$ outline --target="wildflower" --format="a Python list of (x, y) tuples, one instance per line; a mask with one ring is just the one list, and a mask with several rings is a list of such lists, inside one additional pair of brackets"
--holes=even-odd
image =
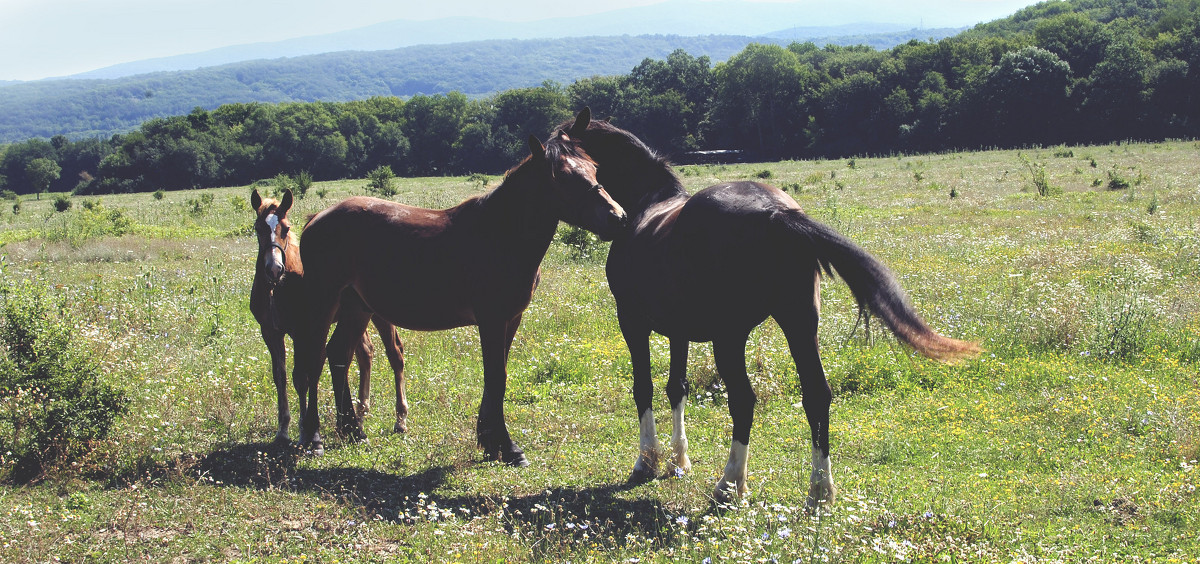
[(676, 518), (676, 523), (681, 526), (685, 527), (688, 525), (689, 521), (688, 517), (681, 515)]
[(778, 538), (784, 539), (789, 538), (791, 531), (789, 527), (783, 527), (777, 531)]
[(702, 564), (712, 564), (712, 561), (711, 557), (706, 557), (702, 560)]
[(677, 468), (674, 469), (674, 476), (677, 478), (683, 478), (685, 474), (683, 470), (683, 469), (677, 467)]
[(922, 516), (926, 519), (931, 519), (934, 517), (934, 513), (930, 511), (926, 511)]
[(556, 524), (554, 523), (549, 523), (551, 524), (548, 524), (544, 527), (548, 530), (552, 530), (555, 528)]

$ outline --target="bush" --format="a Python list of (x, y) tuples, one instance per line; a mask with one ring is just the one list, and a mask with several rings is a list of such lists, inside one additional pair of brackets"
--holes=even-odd
[(1031, 183), (1039, 196), (1046, 197), (1060, 195), (1063, 191), (1061, 187), (1050, 184), (1048, 175), (1044, 163), (1031, 161), (1029, 158), (1022, 154), (1018, 153), (1018, 158), (1029, 173)]
[(564, 223), (558, 234), (558, 240), (569, 247), (571, 260), (585, 260), (593, 258), (603, 259), (607, 258), (607, 246), (600, 241), (599, 237), (585, 229)]
[(157, 189), (153, 194), (153, 198), (156, 200), (161, 200), (163, 199), (165, 194), (164, 190), (160, 189)]
[(60, 195), (55, 198), (53, 204), (56, 211), (59, 212), (66, 212), (72, 207), (72, 203), (68, 196)]
[(390, 197), (396, 195), (398, 191), (394, 186), (394, 180), (395, 176), (390, 166), (383, 165), (369, 172), (367, 177), (368, 181), (367, 187), (369, 191), (381, 197)]
[(89, 452), (96, 441), (105, 439), (118, 420), (128, 410), (129, 398), (125, 392), (103, 381), (103, 371), (89, 353), (75, 346), (74, 324), (62, 318), (64, 306), (61, 300), (56, 303), (41, 290), (29, 283), (21, 283), (0, 290), (0, 349), (0, 472), (10, 479), (21, 482), (39, 479), (50, 466), (75, 459)]
[(298, 198), (304, 198), (313, 184), (313, 177), (308, 171), (300, 171), (294, 180), (293, 179), (294, 191)]

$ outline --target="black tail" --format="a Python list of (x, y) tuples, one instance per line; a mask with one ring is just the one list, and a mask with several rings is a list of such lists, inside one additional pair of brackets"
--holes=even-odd
[(884, 322), (897, 337), (923, 355), (939, 360), (948, 361), (977, 355), (981, 349), (977, 344), (945, 337), (934, 331), (911, 306), (906, 294), (888, 268), (853, 242), (829, 227), (815, 221), (798, 210), (780, 213), (777, 217), (792, 235), (800, 235), (802, 244), (809, 245), (822, 269), (829, 273), (834, 270), (848, 285), (859, 304), (867, 308)]

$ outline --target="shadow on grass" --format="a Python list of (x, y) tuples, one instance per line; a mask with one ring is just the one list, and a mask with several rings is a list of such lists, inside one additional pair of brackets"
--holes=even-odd
[(384, 519), (399, 524), (415, 524), (427, 521), (457, 519), (463, 521), (482, 516), (496, 516), (509, 533), (516, 531), (570, 537), (594, 537), (600, 532), (614, 544), (621, 545), (629, 535), (642, 539), (655, 539), (655, 543), (672, 544), (677, 534), (688, 532), (673, 524), (677, 512), (655, 499), (625, 499), (619, 495), (640, 485), (626, 482), (592, 487), (555, 488), (524, 496), (472, 495), (447, 496), (435, 493), (459, 467), (452, 465), (435, 466), (412, 475), (403, 476), (351, 467), (314, 469), (299, 468), (297, 463), (304, 455), (293, 446), (268, 443), (249, 443), (214, 451), (196, 461), (185, 473), (216, 486), (317, 493), (362, 510), (366, 518)]

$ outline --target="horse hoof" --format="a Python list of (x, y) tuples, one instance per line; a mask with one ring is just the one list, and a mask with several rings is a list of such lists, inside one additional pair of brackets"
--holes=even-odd
[(632, 484), (640, 484), (649, 482), (656, 478), (656, 473), (653, 469), (640, 467), (635, 467), (627, 479), (627, 483)]
[(520, 468), (529, 466), (529, 462), (523, 453), (523, 452), (518, 449), (517, 450), (503, 453), (503, 462), (508, 466)]
[(393, 433), (400, 434), (407, 433), (408, 429), (406, 422), (401, 420), (397, 420), (394, 424), (393, 429)]
[(286, 445), (290, 443), (290, 439), (286, 433), (282, 434), (277, 434), (273, 442), (274, 445)]

